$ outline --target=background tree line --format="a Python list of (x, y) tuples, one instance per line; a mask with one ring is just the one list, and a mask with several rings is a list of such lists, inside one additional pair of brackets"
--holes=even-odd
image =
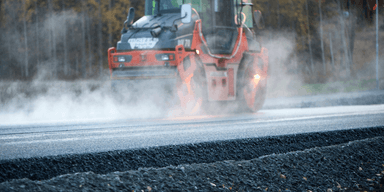
[(138, 17), (143, 15), (144, 2), (139, 0), (125, 1), (127, 0), (0, 0), (1, 10), (0, 19), (1, 23), (0, 28), (1, 33), (0, 56), (0, 79), (29, 79), (34, 78), (38, 71), (44, 73), (44, 76), (53, 79), (99, 78), (105, 70), (107, 66), (106, 50), (117, 42), (120, 36), (122, 24), (126, 18), (128, 9), (132, 6), (136, 7)]
[[(296, 61), (292, 63), (286, 63), (287, 70), (292, 73), (298, 73), (304, 76), (305, 82), (310, 83), (324, 82), (330, 79), (336, 80), (341, 79), (356, 78), (358, 70), (362, 68), (366, 63), (354, 61), (355, 49), (356, 32), (360, 32), (369, 27), (374, 27), (373, 18), (376, 0), (259, 0), (253, 1), (255, 8), (261, 10), (264, 15), (266, 26), (267, 39), (272, 40), (274, 34), (270, 31), (275, 31), (286, 34), (290, 32), (296, 44), (295, 50), (290, 57)], [(383, 19), (384, 0), (379, 0), (380, 16)], [(384, 26), (382, 26), (380, 31), (384, 31)], [(373, 40), (375, 36), (369, 37)], [(374, 43), (371, 48), (374, 50)]]
[[(19, 79), (27, 80), (35, 78), (38, 73), (49, 79), (61, 79), (70, 80), (82, 78), (100, 78), (108, 67), (107, 58), (107, 49), (115, 45), (120, 37), (120, 32), (130, 7), (136, 7), (136, 20), (144, 14), (144, 0), (0, 0), (0, 79), (12, 80)], [(266, 28), (261, 34), (268, 40), (272, 40), (280, 33), (290, 32), (296, 45), (292, 56), (298, 62), (285, 64), (289, 72), (306, 76), (306, 82), (319, 82), (338, 73), (345, 73), (346, 78), (355, 75), (353, 58), (355, 34), (356, 30), (372, 25), (372, 17), (376, 0), (253, 0), (254, 8), (263, 11)], [(382, 13), (384, 1), (380, 0), (379, 6)]]

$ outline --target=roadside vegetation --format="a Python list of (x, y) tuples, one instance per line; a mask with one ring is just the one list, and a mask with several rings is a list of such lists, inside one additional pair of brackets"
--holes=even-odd
[[(122, 25), (125, 20), (130, 7), (136, 7), (136, 20), (144, 15), (144, 1), (136, 0), (0, 0), (0, 67), (0, 80), (10, 81), (19, 80), (66, 80), (89, 79), (105, 80), (108, 73), (107, 54), (107, 48), (114, 46), (119, 41)], [(262, 11), (266, 28), (257, 32), (264, 44), (279, 44), (279, 38), (286, 38), (293, 44), (284, 60), (277, 60), (271, 63), (271, 78), (283, 80), (286, 76), (295, 78), (295, 86), (302, 86), (311, 92), (323, 92), (316, 88), (307, 88), (314, 87), (319, 83), (326, 88), (330, 82), (366, 81), (375, 78), (375, 27), (374, 22), (375, 10), (375, 0), (253, 0), (254, 8)], [(380, 22), (380, 41), (384, 42), (384, 2), (379, 0)], [(380, 74), (384, 74), (384, 46), (380, 46)], [(352, 90), (366, 90), (370, 87), (360, 87)], [(351, 89), (343, 88), (345, 92)]]

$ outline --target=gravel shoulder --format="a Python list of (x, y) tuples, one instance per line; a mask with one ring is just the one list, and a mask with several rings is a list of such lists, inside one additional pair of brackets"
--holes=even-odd
[(221, 161), (213, 163), (187, 164), (157, 168), (141, 168), (137, 170), (104, 174), (96, 174), (91, 172), (68, 174), (41, 181), (34, 181), (26, 179), (11, 180), (0, 184), (0, 191), (280, 191), (375, 191), (384, 191), (384, 136), (354, 141), (348, 143), (318, 148), (317, 147), (301, 151), (269, 155), (249, 160), (237, 161)]

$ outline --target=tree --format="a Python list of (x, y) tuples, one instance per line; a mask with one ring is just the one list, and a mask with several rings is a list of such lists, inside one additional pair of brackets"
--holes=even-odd
[(66, 9), (65, 2), (66, 1), (62, 0), (62, 10), (64, 19), (63, 28), (64, 34), (63, 39), (64, 47), (64, 58), (63, 62), (64, 66), (64, 75), (67, 76), (68, 74), (68, 68), (69, 70), (68, 61), (68, 57), (67, 40), (67, 26)]
[[(28, 47), (28, 40), (27, 33), (26, 14), (23, 18), (23, 26), (24, 38), (25, 52), (24, 50), (25, 54), (25, 76), (28, 77), (29, 75), (29, 64)], [(26, 3), (25, 1), (27, 0), (23, 0), (23, 4), (24, 10), (28, 10), (26, 8)], [(25, 14), (27, 13), (25, 12), (24, 12)]]

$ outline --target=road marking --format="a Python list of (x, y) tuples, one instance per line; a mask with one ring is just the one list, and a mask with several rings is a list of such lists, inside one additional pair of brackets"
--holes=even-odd
[(314, 116), (301, 117), (287, 118), (270, 120), (266, 120), (256, 121), (254, 122), (261, 123), (278, 122), (285, 121), (289, 121), (304, 120), (322, 118), (340, 117), (347, 116), (364, 115), (370, 115), (383, 114), (384, 116), (384, 111), (375, 111), (373, 112), (364, 112), (366, 113), (357, 112), (341, 114), (320, 115)]

